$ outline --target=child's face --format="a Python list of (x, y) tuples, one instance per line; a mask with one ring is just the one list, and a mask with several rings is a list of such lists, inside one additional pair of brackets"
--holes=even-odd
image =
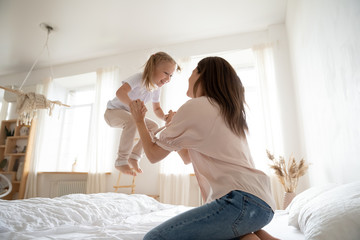
[(176, 66), (177, 65), (168, 61), (162, 61), (155, 67), (155, 71), (154, 71), (152, 79), (152, 83), (158, 86), (158, 87), (162, 87), (162, 86), (170, 81), (173, 74), (175, 70)]

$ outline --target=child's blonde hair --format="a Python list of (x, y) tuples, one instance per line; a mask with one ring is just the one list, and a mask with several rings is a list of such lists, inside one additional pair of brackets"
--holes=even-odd
[(164, 61), (168, 61), (177, 65), (176, 71), (181, 71), (181, 68), (171, 56), (164, 52), (158, 52), (152, 55), (151, 55), (147, 62), (146, 62), (142, 78), (142, 82), (146, 89), (150, 91), (156, 88), (156, 86), (152, 83), (151, 78), (155, 70), (155, 68), (160, 62)]

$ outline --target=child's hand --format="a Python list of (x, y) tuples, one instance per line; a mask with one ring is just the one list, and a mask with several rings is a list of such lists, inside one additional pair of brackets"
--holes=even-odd
[(147, 109), (143, 101), (142, 101), (138, 99), (133, 101), (129, 105), (131, 113), (135, 121), (135, 122), (139, 122), (144, 120), (145, 116), (145, 114), (147, 111)]
[(167, 126), (171, 121), (176, 112), (174, 112), (171, 110), (167, 113), (169, 114), (166, 114), (164, 119), (166, 123)]

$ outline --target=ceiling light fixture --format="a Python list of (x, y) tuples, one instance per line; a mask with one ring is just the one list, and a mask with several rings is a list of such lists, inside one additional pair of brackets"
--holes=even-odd
[[(45, 23), (41, 23), (39, 26), (44, 30), (47, 31), (47, 35), (45, 43), (43, 48), (41, 52), (34, 62), (27, 75), (26, 76), (19, 89), (9, 88), (0, 86), (0, 88), (15, 94), (17, 95), (16, 97), (18, 118), (17, 125), (21, 124), (30, 125), (33, 119), (36, 115), (37, 110), (42, 109), (49, 109), (49, 114), (50, 116), (55, 105), (57, 105), (69, 107), (69, 106), (64, 104), (59, 101), (50, 101), (43, 95), (32, 92), (26, 93), (22, 92), (22, 88), (45, 49), (47, 49), (49, 59), (50, 58), (50, 54), (48, 46), (48, 41), (50, 33), (55, 29), (53, 27)], [(53, 79), (53, 73), (51, 64), (50, 63), (51, 77)]]

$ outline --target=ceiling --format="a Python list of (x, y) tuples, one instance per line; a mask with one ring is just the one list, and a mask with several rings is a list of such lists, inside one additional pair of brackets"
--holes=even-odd
[[(143, 0), (0, 0), (0, 76), (21, 72), (27, 72), (38, 57), (40, 58), (34, 69), (48, 66), (50, 62), (55, 65), (113, 55), (139, 50), (156, 48), (180, 43), (231, 35), (248, 32), (264, 30), (270, 25), (284, 23), (286, 10), (286, 0)], [(50, 59), (45, 51), (40, 55), (46, 41), (47, 31), (40, 27), (41, 22), (50, 25), (55, 29), (49, 34), (48, 45), (50, 52)]]

